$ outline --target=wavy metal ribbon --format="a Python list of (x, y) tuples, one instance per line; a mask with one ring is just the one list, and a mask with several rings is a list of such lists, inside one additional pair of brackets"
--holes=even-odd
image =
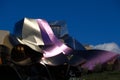
[[(18, 43), (24, 44), (28, 46), (34, 50), (40, 52), (41, 52), (41, 48), (38, 46), (41, 45), (43, 46), (44, 44), (41, 34), (41, 31), (37, 22), (35, 19), (24, 18), (24, 19), (19, 21), (19, 22), (16, 23), (14, 30), (14, 34), (17, 38), (17, 41), (13, 41), (17, 44), (20, 44)], [(18, 40), (19, 42), (20, 43), (17, 42)]]
[[(35, 50), (39, 52), (43, 51), (44, 58), (45, 57), (50, 57), (55, 56), (61, 53), (66, 54), (68, 54), (73, 50), (70, 48), (58, 39), (57, 39), (48, 23), (44, 20), (40, 19), (33, 19), (25, 18), (21, 21), (20, 21), (16, 24), (15, 31), (15, 36), (17, 36), (17, 39), (20, 43), (28, 45), (30, 47)], [(43, 46), (44, 48), (42, 49), (41, 50), (39, 46)]]
[(38, 23), (34, 20), (36, 19), (29, 19), (25, 18), (24, 21), (22, 32), (22, 36), (23, 40), (25, 40), (30, 43), (32, 44), (43, 45), (44, 45), (44, 44), (41, 34), (41, 29), (40, 31)]
[(73, 50), (66, 45), (56, 38), (52, 30), (49, 25), (46, 21), (41, 19), (37, 19), (38, 24), (41, 30), (42, 37), (44, 42), (46, 43), (44, 44), (51, 43), (53, 44), (49, 47), (45, 47), (43, 50), (44, 54), (43, 53), (44, 57), (49, 57), (57, 55), (61, 53), (66, 54), (68, 54)]
[(110, 61), (111, 60), (112, 60), (118, 57), (119, 55), (119, 54), (112, 52), (101, 50), (85, 50), (87, 51), (82, 51), (78, 54), (85, 59), (86, 59), (86, 62), (80, 67), (90, 70), (94, 70), (97, 65), (101, 65), (101, 67), (103, 63), (104, 64)]
[[(21, 24), (16, 26), (15, 36), (16, 35), (18, 36), (18, 40), (22, 43), (25, 44), (35, 50), (41, 52), (41, 50), (43, 51), (43, 54), (46, 59), (51, 57), (54, 58), (52, 57), (56, 58), (55, 57), (59, 60), (59, 61), (54, 64), (67, 62), (66, 60), (61, 62), (58, 62), (62, 60), (62, 56), (65, 57), (66, 57), (65, 55), (70, 54), (72, 51), (72, 49), (59, 40), (54, 34), (51, 28), (47, 22), (45, 20), (41, 19), (29, 19), (25, 18), (23, 22), (22, 20), (23, 25), (21, 27)], [(117, 56), (119, 54), (103, 51), (99, 51), (101, 50), (97, 51), (93, 50), (94, 51), (83, 50), (85, 51), (79, 51), (78, 54), (73, 54), (73, 56), (69, 61), (69, 63), (75, 65), (79, 65), (80, 61), (84, 60), (82, 59), (86, 60), (85, 64), (82, 65), (83, 68), (88, 68), (89, 70), (93, 70), (94, 68), (97, 63), (101, 63), (101, 64), (105, 63), (111, 59)], [(44, 49), (41, 49), (40, 49), (39, 45), (45, 46), (42, 48)], [(63, 55), (59, 55), (62, 53)], [(59, 59), (58, 58), (58, 56), (60, 56)], [(53, 59), (52, 59), (51, 63), (53, 60)], [(54, 59), (55, 62), (56, 59)]]

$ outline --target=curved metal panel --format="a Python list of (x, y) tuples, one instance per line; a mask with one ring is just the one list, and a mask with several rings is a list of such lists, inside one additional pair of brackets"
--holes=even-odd
[(83, 68), (87, 68), (89, 70), (94, 70), (94, 68), (97, 64), (101, 64), (101, 65), (105, 63), (118, 56), (119, 54), (114, 53), (112, 52), (101, 50), (90, 50), (86, 51), (82, 51), (80, 52), (81, 56), (82, 57), (87, 60), (85, 64), (82, 65)]

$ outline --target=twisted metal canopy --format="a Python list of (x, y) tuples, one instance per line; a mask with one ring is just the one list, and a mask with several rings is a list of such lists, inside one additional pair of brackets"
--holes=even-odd
[[(118, 56), (118, 54), (106, 51), (100, 50), (85, 50), (84, 47), (82, 51), (81, 49), (78, 53), (72, 54), (73, 55), (69, 60), (67, 56), (65, 55), (69, 55), (73, 50), (65, 44), (58, 39), (54, 34), (51, 28), (47, 22), (45, 20), (41, 19), (32, 19), (24, 18), (24, 19), (20, 21), (16, 24), (14, 34), (17, 38), (17, 39), (20, 43), (25, 44), (30, 47), (34, 50), (40, 52), (42, 52), (44, 56), (44, 62), (47, 64), (56, 65), (66, 63), (66, 62), (70, 64), (71, 65), (78, 65), (83, 61), (85, 61), (84, 65), (83, 63), (82, 66), (84, 68), (88, 68), (89, 70), (93, 70), (96, 64), (103, 64), (117, 56)], [(42, 49), (38, 46), (43, 46)], [(78, 48), (77, 50), (79, 50)]]
[(37, 21), (41, 30), (42, 30), (43, 40), (46, 41), (46, 37), (45, 39), (44, 36), (47, 35), (53, 45), (49, 47), (45, 47), (43, 51), (44, 52), (44, 56), (47, 56), (45, 57), (49, 56), (48, 57), (51, 56), (51, 54), (56, 55), (61, 53), (66, 54), (68, 54), (73, 50), (70, 48), (59, 40), (59, 39), (56, 38), (52, 30), (49, 25), (46, 21), (41, 19), (37, 19)]
[(24, 19), (19, 21), (20, 22), (17, 22), (14, 29), (14, 33), (13, 33), (17, 39), (20, 43), (25, 44), (32, 48), (32, 49), (36, 51), (41, 52), (41, 48), (37, 46), (42, 45), (44, 45), (44, 43), (41, 36), (41, 32), (37, 23), (35, 19), (31, 19), (25, 18)]
[[(17, 39), (20, 43), (28, 45), (28, 46), (37, 51), (40, 52), (42, 51), (45, 58), (46, 57), (51, 57), (57, 55), (61, 53), (66, 54), (70, 53), (73, 50), (70, 48), (59, 40), (59, 39), (56, 38), (51, 28), (48, 23), (44, 20), (40, 19), (32, 19), (24, 18), (24, 19), (20, 21), (16, 24), (14, 34), (17, 38)], [(39, 46), (45, 46), (41, 51), (41, 48)]]

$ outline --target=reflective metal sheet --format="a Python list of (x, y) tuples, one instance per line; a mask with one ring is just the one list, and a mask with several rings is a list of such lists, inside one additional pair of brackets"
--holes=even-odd
[(14, 31), (14, 34), (19, 42), (22, 44), (25, 44), (32, 48), (32, 49), (36, 51), (41, 52), (41, 48), (37, 45), (44, 45), (44, 43), (41, 36), (41, 32), (39, 27), (35, 19), (31, 19), (25, 18), (24, 19), (16, 23)]
[[(49, 57), (57, 55), (61, 53), (66, 54), (68, 54), (73, 50), (66, 45), (56, 38), (52, 30), (49, 25), (46, 21), (41, 19), (37, 19), (37, 21), (41, 30), (44, 32), (40, 34), (45, 35), (47, 35), (48, 36), (50, 40), (53, 45), (49, 47), (45, 47), (43, 50), (44, 54), (43, 52), (44, 57)], [(44, 38), (44, 40), (45, 40), (45, 39)]]
[(42, 58), (41, 62), (43, 62), (45, 64), (54, 66), (59, 65), (68, 64), (68, 60), (66, 55), (65, 57), (65, 55), (61, 53), (62, 54), (59, 54), (55, 56), (46, 58)]
[(89, 50), (87, 51), (82, 51), (80, 52), (81, 56), (82, 57), (87, 60), (85, 64), (82, 65), (83, 68), (87, 68), (89, 70), (94, 70), (94, 68), (97, 64), (101, 64), (101, 65), (116, 57), (120, 55), (112, 52), (101, 50)]
[[(14, 34), (16, 35), (17, 39), (21, 44), (25, 44), (35, 50), (39, 52), (43, 51), (41, 52), (43, 52), (45, 58), (46, 57), (51, 57), (57, 55), (61, 53), (66, 54), (68, 54), (73, 50), (70, 48), (58, 39), (55, 36), (50, 26), (49, 25), (45, 20), (41, 19), (32, 19), (24, 18), (24, 20), (20, 21), (16, 24)], [(41, 49), (39, 46), (41, 46), (42, 44), (43, 48), (42, 51)]]

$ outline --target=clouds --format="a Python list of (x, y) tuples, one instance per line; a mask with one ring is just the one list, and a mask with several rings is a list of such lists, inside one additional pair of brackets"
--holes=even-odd
[(92, 49), (97, 49), (109, 51), (113, 52), (118, 53), (120, 54), (120, 48), (116, 43), (112, 42), (113, 43), (107, 43), (95, 45), (96, 46), (91, 45)]

